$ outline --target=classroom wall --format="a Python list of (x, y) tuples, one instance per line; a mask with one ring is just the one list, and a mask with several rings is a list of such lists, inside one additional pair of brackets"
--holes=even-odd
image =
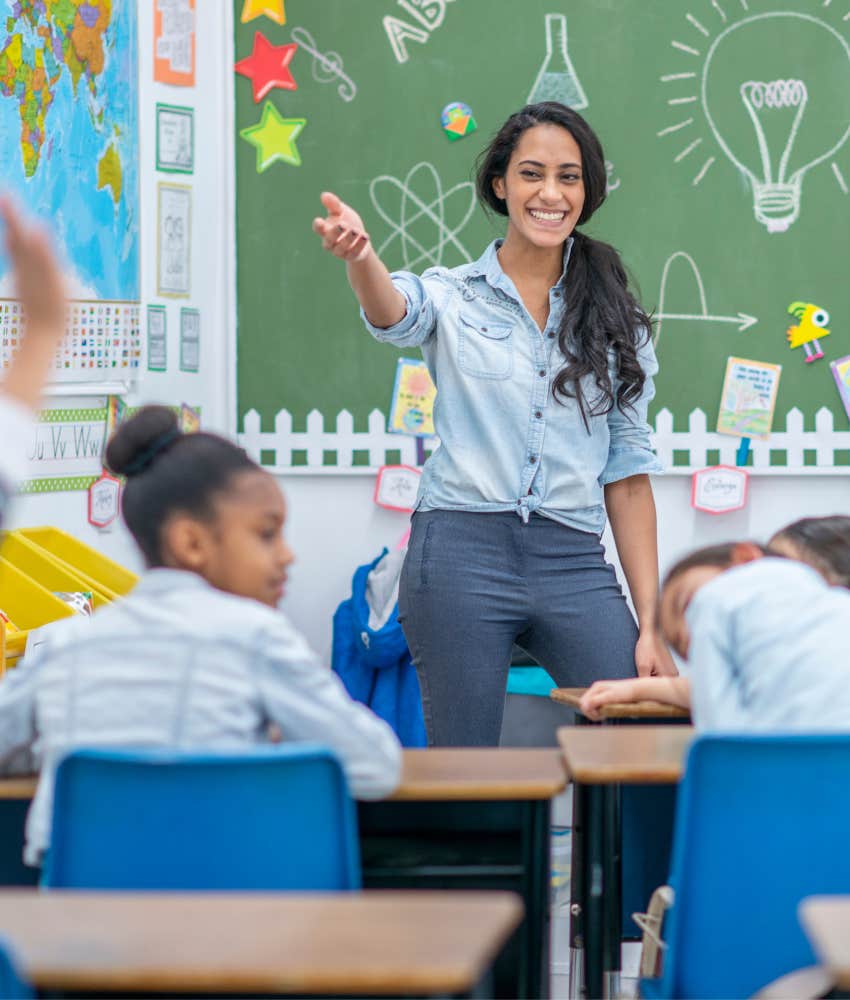
[[(228, 270), (232, 264), (233, 218), (229, 189), (230, 182), (232, 91), (232, 23), (228, 4), (218, 16), (196, 16), (196, 83), (194, 87), (167, 86), (153, 82), (153, 19), (151, 3), (139, 4), (139, 72), (140, 238), (142, 321), (144, 332), (146, 304), (166, 304), (168, 321), (168, 372), (148, 372), (144, 362), (137, 386), (126, 398), (131, 406), (144, 402), (185, 403), (201, 408), (204, 427), (224, 431), (233, 426), (234, 324), (230, 317), (233, 306)], [(168, 300), (156, 296), (156, 224), (157, 184), (160, 180), (192, 186), (192, 298)], [(140, 569), (140, 560), (127, 531), (118, 523), (102, 532), (88, 524), (86, 491), (27, 495), (19, 497), (10, 516), (10, 526), (51, 524), (70, 532), (131, 568)], [(155, 107), (158, 102), (195, 108), (195, 174), (157, 174), (155, 167)], [(179, 308), (194, 307), (201, 311), (201, 338), (200, 373), (179, 372)], [(104, 396), (49, 396), (49, 406), (104, 406)]]
[[(198, 375), (177, 373), (179, 303), (169, 305), (169, 374), (142, 373), (137, 390), (127, 399), (132, 405), (142, 401), (187, 402), (201, 406), (206, 427), (234, 431), (236, 426), (233, 386), (235, 376), (234, 243), (232, 117), (233, 98), (232, 49), (233, 28), (229, 3), (221, 6), (221, 16), (197, 18), (196, 85), (193, 89), (168, 87), (152, 83), (152, 28), (149, 5), (143, 5), (140, 27), (140, 141), (142, 200), (142, 303), (155, 301), (155, 259), (156, 174), (154, 170), (154, 108), (157, 101), (194, 106), (196, 118), (196, 166), (193, 178), (193, 299), (181, 304), (198, 306), (202, 310), (203, 335), (201, 371)], [(289, 502), (289, 535), (298, 556), (283, 607), (324, 658), (330, 655), (332, 611), (349, 592), (354, 567), (372, 559), (384, 545), (393, 546), (406, 528), (405, 516), (378, 508), (372, 501), (374, 482), (372, 476), (290, 475), (279, 478)], [(672, 475), (655, 479), (662, 567), (690, 548), (735, 537), (765, 537), (779, 526), (801, 516), (850, 511), (850, 479), (840, 476), (752, 476), (750, 499), (744, 511), (720, 516), (701, 514), (690, 509), (690, 476)], [(20, 497), (12, 514), (12, 525), (54, 524), (77, 535), (128, 566), (139, 568), (139, 559), (125, 529), (119, 525), (101, 533), (87, 524), (85, 493), (55, 493)]]

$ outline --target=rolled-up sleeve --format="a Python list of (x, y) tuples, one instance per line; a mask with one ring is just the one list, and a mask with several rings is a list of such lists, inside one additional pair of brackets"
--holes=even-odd
[(431, 335), (435, 329), (437, 312), (434, 301), (421, 278), (408, 271), (398, 271), (391, 275), (394, 286), (405, 297), (406, 313), (402, 320), (388, 328), (376, 327), (370, 322), (361, 307), (360, 313), (364, 323), (369, 331), (376, 340), (402, 347), (420, 347)]
[[(646, 376), (641, 396), (622, 410), (615, 403), (607, 417), (610, 438), (608, 459), (598, 482), (603, 486), (639, 474), (662, 473), (664, 468), (652, 450), (650, 442), (650, 428), (647, 421), (648, 407), (655, 394), (654, 377), (658, 370), (658, 366), (651, 338), (637, 350), (637, 358)], [(618, 386), (614, 384), (615, 393)]]

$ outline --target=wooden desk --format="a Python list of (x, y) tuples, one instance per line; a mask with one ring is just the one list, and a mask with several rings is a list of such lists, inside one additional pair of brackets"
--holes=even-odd
[[(600, 714), (603, 720), (616, 719), (662, 719), (666, 718), (687, 720), (690, 716), (688, 710), (672, 705), (654, 701), (641, 701), (632, 703), (614, 703), (602, 707)], [(579, 703), (587, 688), (554, 688), (550, 693), (550, 698), (554, 701), (568, 706), (580, 713)]]
[[(404, 750), (402, 782), (390, 800), (358, 803), (363, 878), (366, 888), (467, 889), (489, 888), (515, 891), (521, 895), (527, 913), (495, 967), (495, 996), (546, 997), (549, 983), (549, 850), (551, 799), (566, 788), (566, 773), (559, 749), (450, 749)], [(38, 873), (20, 864), (26, 801), (8, 803), (21, 809), (5, 828), (0, 861), (14, 867), (4, 880), (7, 884), (34, 884)], [(15, 784), (15, 793), (27, 799), (34, 793), (34, 778)]]
[(526, 915), (495, 968), (495, 995), (507, 997), (547, 997), (549, 984), (550, 801), (567, 786), (563, 760), (558, 749), (508, 749), (437, 748), (405, 751), (402, 784), (389, 801), (358, 803), (364, 886), (375, 888), (407, 888), (508, 889), (521, 894)]
[(593, 785), (677, 783), (683, 774), (685, 754), (694, 737), (694, 729), (689, 726), (651, 726), (625, 727), (562, 727), (558, 729), (558, 737), (568, 774), (573, 782)]
[(261, 993), (385, 995), (482, 994), (480, 990), (495, 956), (521, 918), (522, 903), (511, 893), (195, 894), (45, 892), (17, 890), (0, 892), (0, 934), (11, 942), (25, 975), (39, 990), (160, 993)]
[(850, 896), (814, 896), (803, 900), (799, 906), (800, 921), (821, 964), (833, 979), (836, 987), (843, 994), (850, 991)]
[(38, 777), (29, 775), (20, 777), (0, 778), (0, 800), (22, 800), (31, 801), (35, 794), (38, 781)]
[(618, 994), (622, 929), (622, 843), (620, 789), (622, 785), (676, 784), (682, 776), (687, 749), (694, 737), (693, 727), (681, 725), (615, 725), (562, 727), (557, 732), (568, 773), (574, 785), (573, 901), (578, 907), (571, 921), (571, 975), (580, 976), (576, 955), (583, 947), (585, 994), (589, 997), (609, 997)]
[(563, 759), (557, 749), (463, 748), (433, 748), (425, 750), (405, 750), (401, 783), (389, 801), (484, 801), (503, 799), (516, 801), (550, 799), (562, 792), (567, 785)]

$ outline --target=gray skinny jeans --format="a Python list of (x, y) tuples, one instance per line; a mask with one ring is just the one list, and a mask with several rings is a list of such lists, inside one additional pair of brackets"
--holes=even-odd
[(438, 510), (417, 512), (413, 517), (409, 548), (400, 579), (399, 617), (418, 673), (429, 746), (498, 746), (512, 649), (515, 640), (546, 668), (558, 686), (584, 687), (599, 679), (634, 677), (636, 672), (634, 654), (638, 631), (612, 566), (605, 561), (603, 545), (595, 534), (579, 531), (533, 513), (527, 525), (513, 512), (480, 513)]

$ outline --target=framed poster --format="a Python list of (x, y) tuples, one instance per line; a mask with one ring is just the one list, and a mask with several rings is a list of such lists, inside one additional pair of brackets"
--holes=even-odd
[(156, 108), (156, 169), (161, 172), (194, 173), (194, 112), (192, 108), (157, 103)]

